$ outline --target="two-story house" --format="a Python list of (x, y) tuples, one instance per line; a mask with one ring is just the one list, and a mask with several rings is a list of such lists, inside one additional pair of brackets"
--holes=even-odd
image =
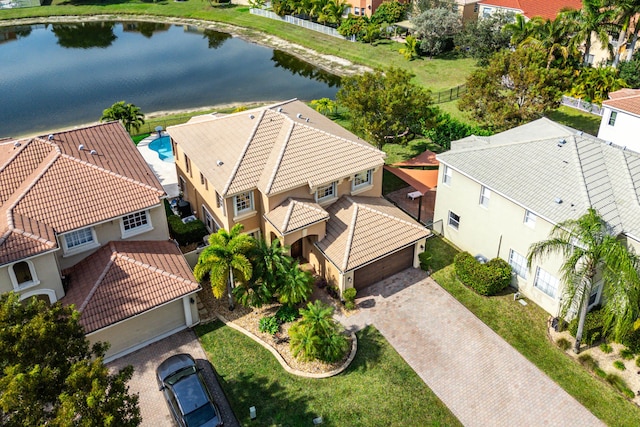
[(294, 100), (225, 116), (200, 116), (185, 124), (166, 128), (172, 140), (179, 183), (184, 197), (212, 234), (220, 228), (228, 229), (241, 222), (245, 232), (270, 242), (277, 238), (290, 248), (292, 256), (308, 260), (322, 276), (341, 290), (351, 287), (359, 289), (409, 267), (419, 265), (418, 255), (429, 232), (407, 215), (382, 198), (382, 176), (385, 154), (299, 101)]
[(81, 314), (80, 320), (90, 341), (107, 341), (112, 345), (107, 354), (108, 360), (198, 322), (198, 311), (192, 300), (199, 288), (181, 252), (169, 238), (163, 200), (166, 196), (160, 184), (135, 147), (121, 123), (113, 122), (45, 136), (0, 142), (0, 292), (16, 291), (21, 299), (40, 298), (50, 303), (74, 304)]
[(537, 17), (554, 20), (559, 12), (565, 9), (573, 9), (578, 10), (582, 8), (582, 4), (581, 0), (483, 0), (479, 2), (479, 18), (487, 17), (497, 12), (513, 13), (515, 15), (520, 14), (526, 17), (528, 20)]
[(637, 133), (640, 128), (640, 89), (629, 89), (625, 88), (608, 94), (610, 99), (603, 102), (603, 113), (598, 133), (598, 137), (602, 139), (627, 148), (640, 153), (640, 135)]
[[(548, 238), (550, 232), (555, 225), (567, 219), (578, 219), (592, 206), (628, 245), (636, 251), (640, 250), (640, 154), (628, 150), (543, 118), (490, 137), (469, 137), (452, 143), (452, 149), (437, 156), (440, 162), (438, 191), (436, 196), (435, 221), (439, 221), (443, 235), (462, 249), (487, 258), (499, 257), (509, 262), (514, 272), (513, 284), (519, 291), (551, 314), (557, 317), (563, 291), (559, 270), (562, 260), (561, 256), (549, 257), (528, 267), (526, 257), (531, 244)], [(591, 296), (591, 306), (600, 301), (602, 289), (599, 285)]]

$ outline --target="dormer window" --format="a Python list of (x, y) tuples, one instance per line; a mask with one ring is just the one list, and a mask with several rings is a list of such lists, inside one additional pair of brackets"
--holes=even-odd
[(23, 260), (10, 265), (9, 269), (9, 273), (14, 289), (19, 290), (38, 285), (40, 282), (37, 277), (33, 263), (29, 260)]
[(372, 183), (372, 169), (365, 171), (355, 174), (355, 175), (352, 181), (352, 191), (353, 191), (370, 186)]
[(336, 182), (333, 182), (327, 185), (318, 187), (315, 194), (315, 198), (317, 202), (321, 202), (325, 201), (330, 200), (336, 197)]
[(253, 194), (252, 190), (247, 192), (243, 193), (234, 196), (234, 200), (235, 216), (242, 215), (242, 214), (250, 212), (254, 210)]
[(121, 220), (121, 229), (122, 237), (125, 238), (133, 236), (153, 229), (148, 211), (144, 210), (146, 211), (141, 211), (131, 214), (123, 216)]
[(99, 243), (97, 240), (93, 227), (82, 228), (62, 235), (62, 244), (65, 255), (70, 255), (82, 252), (99, 247)]

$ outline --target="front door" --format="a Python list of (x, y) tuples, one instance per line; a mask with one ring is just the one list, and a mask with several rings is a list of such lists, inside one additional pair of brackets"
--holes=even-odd
[(302, 258), (302, 239), (299, 239), (291, 245), (291, 255), (294, 259), (298, 259)]

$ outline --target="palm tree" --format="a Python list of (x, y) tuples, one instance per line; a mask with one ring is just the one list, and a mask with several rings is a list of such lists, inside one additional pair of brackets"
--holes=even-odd
[[(564, 259), (561, 268), (562, 280), (564, 288), (561, 310), (562, 317), (566, 317), (570, 310), (579, 315), (574, 352), (579, 353), (589, 299), (596, 285), (596, 276), (601, 277), (609, 299), (604, 308), (610, 319), (609, 324), (615, 324), (617, 330), (628, 330), (630, 318), (636, 319), (638, 314), (638, 299), (630, 300), (630, 297), (637, 296), (638, 282), (637, 261), (635, 255), (626, 248), (608, 225), (592, 207), (585, 214), (577, 219), (566, 220), (554, 226), (548, 239), (535, 243), (530, 246), (527, 258), (529, 269), (534, 261), (559, 253)], [(628, 287), (636, 290), (631, 294), (625, 294)]]
[(626, 86), (625, 81), (619, 77), (619, 71), (612, 67), (600, 67), (594, 68), (588, 67), (581, 70), (571, 90), (571, 95), (575, 97), (587, 100), (589, 102), (601, 104), (604, 100), (608, 99), (608, 93), (614, 91)]
[[(613, 3), (613, 8), (617, 14), (617, 18), (616, 22), (620, 29), (619, 36), (615, 48), (615, 54), (612, 66), (617, 67), (620, 60), (620, 50), (624, 43), (627, 37), (627, 33), (631, 26), (635, 25), (633, 40), (637, 42), (637, 37), (640, 30), (636, 16), (640, 13), (640, 0), (615, 0)], [(632, 48), (636, 47), (634, 42)]]
[(317, 359), (332, 362), (339, 360), (345, 354), (348, 344), (346, 337), (342, 333), (342, 327), (332, 318), (334, 310), (331, 306), (325, 304), (318, 300), (313, 303), (309, 303), (306, 309), (300, 309), (301, 320), (295, 323), (289, 330), (291, 340), (290, 345), (294, 356), (301, 357), (306, 360)]
[(323, 8), (323, 12), (327, 15), (327, 22), (334, 24), (339, 25), (343, 16), (345, 11), (349, 5), (345, 0), (329, 0)]
[(121, 121), (128, 133), (131, 133), (132, 128), (137, 132), (145, 122), (144, 120), (144, 116), (138, 107), (133, 104), (127, 103), (124, 101), (120, 101), (115, 103), (110, 107), (104, 110), (100, 122), (111, 121)]
[(210, 235), (209, 240), (210, 245), (201, 252), (194, 270), (194, 276), (200, 282), (208, 276), (212, 287), (212, 292), (216, 298), (222, 298), (226, 289), (229, 300), (229, 309), (234, 310), (234, 303), (232, 290), (237, 280), (243, 282), (252, 277), (252, 265), (247, 256), (254, 246), (253, 240), (250, 236), (241, 233), (243, 229), (243, 224), (237, 224), (228, 232), (222, 228), (218, 232)]
[(602, 47), (611, 51), (612, 47), (609, 41), (609, 35), (608, 30), (613, 28), (611, 23), (615, 17), (615, 11), (610, 8), (606, 8), (602, 0), (583, 0), (583, 7), (579, 10), (573, 10), (562, 12), (558, 17), (564, 24), (569, 26), (573, 35), (569, 40), (572, 45), (578, 49), (584, 42), (583, 64), (587, 64), (589, 58), (592, 45), (592, 38), (594, 35)]
[(294, 305), (306, 301), (312, 293), (313, 287), (313, 278), (310, 273), (301, 269), (298, 262), (294, 261), (285, 272), (282, 283), (278, 287), (279, 300), (282, 304), (289, 305)]
[(533, 19), (529, 20), (521, 14), (515, 15), (515, 20), (513, 23), (507, 24), (503, 27), (503, 31), (511, 34), (511, 44), (514, 46), (518, 46), (533, 35), (537, 27), (544, 22), (540, 17), (534, 17)]
[(547, 59), (547, 64), (546, 68), (550, 69), (552, 62), (561, 56), (565, 61), (578, 50), (567, 42), (571, 27), (566, 25), (561, 19), (551, 20), (548, 19), (544, 20), (536, 19), (533, 25), (532, 33), (528, 38), (521, 42), (520, 46), (533, 45), (537, 45), (542, 47), (548, 52)]
[(405, 40), (405, 47), (399, 49), (399, 53), (401, 53), (406, 59), (411, 61), (415, 58), (419, 57), (418, 46), (418, 41), (414, 36), (408, 35)]

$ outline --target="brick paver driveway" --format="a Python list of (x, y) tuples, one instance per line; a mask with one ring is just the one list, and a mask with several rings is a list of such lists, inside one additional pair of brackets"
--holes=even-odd
[(555, 383), (420, 270), (409, 269), (361, 291), (357, 300), (360, 309), (359, 313), (339, 320), (349, 329), (358, 329), (372, 323), (465, 426), (518, 426), (526, 427), (549, 426), (603, 426), (600, 421)]
[(162, 394), (159, 390), (155, 376), (155, 370), (158, 365), (169, 356), (179, 353), (187, 353), (193, 356), (198, 366), (203, 369), (204, 378), (221, 412), (225, 427), (238, 427), (239, 425), (229, 405), (201, 346), (194, 333), (190, 330), (185, 330), (116, 360), (108, 364), (110, 368), (119, 369), (127, 365), (132, 365), (134, 369), (133, 377), (129, 383), (130, 392), (139, 394), (139, 404), (143, 421), (141, 426), (157, 427), (172, 426), (172, 420), (169, 410)]

